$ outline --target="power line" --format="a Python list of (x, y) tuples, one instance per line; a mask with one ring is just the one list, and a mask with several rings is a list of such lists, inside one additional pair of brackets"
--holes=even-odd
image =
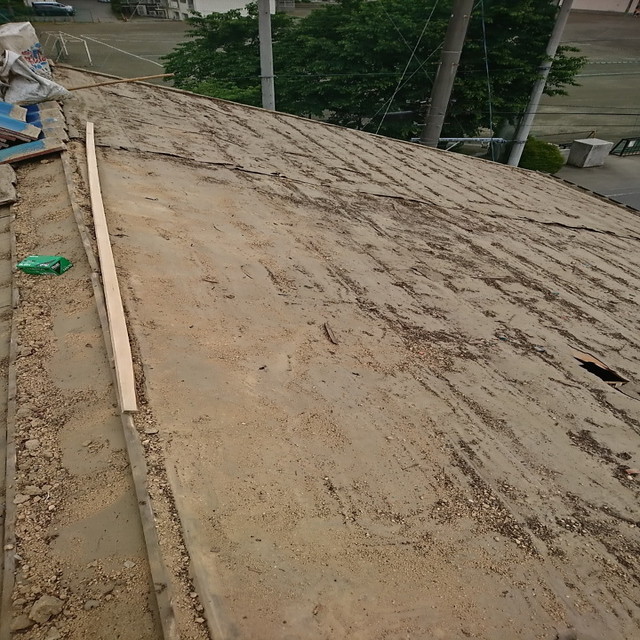
[[(585, 115), (608, 116), (638, 117), (640, 117), (640, 113), (623, 113), (601, 112), (583, 112), (561, 111), (555, 111), (551, 112), (545, 111), (536, 111), (535, 116), (558, 115)], [(500, 111), (493, 113), (501, 115), (518, 115), (522, 112), (508, 112)]]
[[(491, 82), (490, 77), (486, 31), (484, 8), (484, 0), (481, 0), (481, 19), (483, 39), (483, 45), (487, 84), (489, 115), (489, 127), (491, 132), (491, 136), (493, 139), (494, 131), (492, 98)], [(490, 143), (491, 159), (495, 161), (494, 152), (494, 146)]]
[[(638, 129), (640, 132), (640, 125), (616, 124), (618, 125), (606, 124), (599, 127), (601, 129), (605, 129), (622, 128), (628, 130), (633, 130)], [(550, 128), (557, 127), (557, 124), (535, 124), (534, 129), (543, 128)]]
[(414, 57), (417, 49), (436, 9), (440, 0), (436, 0), (419, 37), (406, 64), (403, 72), (388, 103), (385, 111), (379, 123), (375, 133), (377, 134), (382, 126), (385, 118), (388, 113), (392, 103), (399, 90), (403, 80)]
[[(330, 73), (310, 73), (292, 74), (282, 73), (276, 74), (276, 78), (316, 78), (349, 77), (399, 76), (403, 74), (398, 71), (391, 71), (389, 72), (352, 72)], [(602, 77), (624, 75), (638, 75), (640, 72), (629, 72), (625, 73), (599, 74), (583, 74), (575, 77), (587, 77), (600, 76)], [(255, 79), (260, 77), (255, 75), (247, 75), (243, 76), (213, 76), (213, 79), (229, 80), (236, 79)], [(530, 70), (523, 67), (494, 67), (491, 68), (493, 72), (505, 70)], [(428, 62), (426, 59), (403, 83), (403, 87), (409, 82), (415, 73), (421, 70)], [(480, 71), (485, 71), (484, 67), (477, 69), (472, 69), (468, 68), (459, 70), (458, 74), (473, 73)], [(443, 45), (439, 45), (440, 46), (428, 56), (433, 57)], [(606, 108), (626, 108), (607, 104)], [(571, 105), (574, 106), (581, 106), (589, 108), (583, 105)], [(437, 62), (429, 64), (439, 64)], [(150, 60), (145, 59), (146, 61), (151, 62)]]
[[(404, 88), (412, 78), (416, 74), (428, 60), (428, 59), (432, 57), (442, 48), (443, 44), (441, 43), (437, 48), (432, 51), (432, 53), (428, 56), (427, 60), (423, 63), (415, 70), (410, 75), (402, 84), (400, 88)], [(379, 114), (386, 105), (386, 100), (385, 102), (376, 113), (372, 118), (372, 120)]]
[[(444, 43), (444, 40), (440, 45), (433, 50), (425, 60), (421, 63), (417, 69), (413, 71), (409, 77), (404, 81), (400, 87), (400, 89), (404, 87), (413, 77), (428, 61), (431, 58), (440, 51)], [(386, 104), (386, 100), (383, 104), (369, 121), (368, 123), (363, 126), (362, 130), (366, 129), (366, 127), (370, 122), (374, 121), (377, 116), (385, 107), (387, 103)], [(478, 3), (482, 0), (478, 0), (474, 5), (473, 10), (478, 6)], [(438, 61), (436, 64), (440, 64)]]
[[(618, 106), (614, 105), (599, 105), (594, 107), (590, 107), (586, 105), (574, 105), (564, 104), (559, 106), (571, 108), (589, 108), (612, 109), (625, 109), (629, 107)], [(553, 106), (551, 105), (546, 105), (542, 104), (541, 106)]]
[[(402, 84), (400, 88), (403, 88), (411, 79), (426, 63), (433, 56), (440, 50), (444, 43), (442, 43), (432, 51), (424, 62), (421, 63), (417, 69), (413, 71), (410, 75)], [(382, 110), (386, 107), (387, 101), (385, 101), (375, 114), (371, 118), (369, 122), (363, 126), (362, 130), (364, 130), (368, 124), (374, 120)]]
[[(408, 50), (412, 52), (412, 58), (416, 52), (414, 48), (413, 52), (411, 46), (404, 36), (387, 10), (384, 2), (381, 2), (379, 5), (383, 10), (386, 16), (393, 26), (398, 33)], [(428, 73), (425, 69), (425, 76), (429, 79)]]
[(589, 77), (600, 77), (607, 76), (605, 77), (617, 76), (640, 75), (640, 71), (635, 72), (626, 72), (606, 73), (584, 74), (579, 74), (575, 76), (576, 78)]
[(616, 42), (616, 43), (620, 41), (629, 40), (637, 42), (637, 37), (630, 37), (628, 38), (610, 38), (602, 39), (580, 40), (574, 40), (566, 41), (562, 42), (562, 45), (568, 45), (584, 43), (597, 42)]
[[(411, 73), (407, 79), (403, 82), (400, 88), (402, 89), (413, 77), (435, 54), (439, 52), (443, 45), (444, 41), (433, 50), (422, 63), (420, 63), (419, 67)], [(369, 123), (373, 122), (379, 113), (384, 109), (386, 105), (386, 101), (371, 118), (368, 123), (363, 126), (362, 130), (366, 129)], [(431, 64), (440, 64), (438, 61)]]

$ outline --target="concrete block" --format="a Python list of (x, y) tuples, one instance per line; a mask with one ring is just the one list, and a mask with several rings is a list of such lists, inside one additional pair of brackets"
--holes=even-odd
[(569, 155), (568, 164), (578, 167), (589, 167), (602, 166), (613, 147), (613, 143), (603, 140), (595, 138), (587, 138), (573, 141)]
[(0, 205), (10, 204), (16, 201), (16, 188), (15, 190), (16, 176), (14, 170), (10, 165), (4, 164), (6, 165), (0, 165)]

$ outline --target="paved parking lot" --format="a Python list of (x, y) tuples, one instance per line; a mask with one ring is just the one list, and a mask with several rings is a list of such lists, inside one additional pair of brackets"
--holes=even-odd
[[(161, 57), (169, 52), (183, 39), (187, 27), (186, 23), (175, 21), (160, 21), (143, 18), (137, 18), (127, 22), (120, 21), (93, 23), (37, 23), (36, 28), (47, 53), (50, 57), (57, 58), (61, 50), (54, 45), (56, 37), (61, 32), (69, 55), (59, 55), (59, 62), (96, 71), (129, 77), (162, 73)], [(92, 59), (92, 64), (89, 63), (84, 45), (81, 40), (85, 41)], [(92, 1), (102, 9), (109, 9), (109, 5)], [(79, 0), (88, 5), (92, 0)]]
[(76, 15), (68, 19), (59, 16), (53, 17), (44, 17), (40, 16), (35, 19), (39, 23), (58, 23), (62, 22), (66, 23), (85, 22), (118, 22), (119, 18), (112, 12), (110, 3), (98, 2), (98, 0), (66, 0), (66, 4), (73, 6), (76, 10)]
[(562, 178), (591, 190), (621, 203), (626, 204), (640, 210), (640, 156), (630, 156), (624, 157), (608, 156), (604, 166), (589, 168), (580, 168), (565, 166), (557, 175)]
[(569, 95), (543, 99), (533, 130), (534, 135), (553, 141), (564, 142), (579, 137), (585, 137), (593, 130), (597, 137), (615, 141), (623, 137), (640, 134), (640, 19), (623, 15), (582, 13), (573, 12), (565, 31), (564, 42), (580, 49), (581, 54), (588, 57), (589, 61), (577, 80), (580, 86), (569, 88)]

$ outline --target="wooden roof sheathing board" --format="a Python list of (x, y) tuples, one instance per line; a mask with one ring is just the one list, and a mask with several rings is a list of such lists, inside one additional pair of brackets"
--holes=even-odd
[[(218, 596), (220, 637), (301, 638), (431, 637), (436, 638), (553, 638), (557, 629), (576, 627), (579, 638), (629, 638), (639, 632), (637, 483), (620, 469), (639, 458), (638, 401), (620, 393), (578, 365), (571, 348), (595, 354), (627, 380), (638, 380), (640, 359), (636, 297), (640, 282), (640, 221), (634, 212), (591, 196), (545, 176), (289, 116), (147, 86), (117, 85), (79, 92), (65, 103), (72, 153), (80, 153), (85, 120), (95, 121), (99, 170), (121, 286), (138, 355), (145, 373), (148, 407), (161, 427), (165, 463), (181, 484), (181, 499), (197, 525), (200, 556), (211, 570), (211, 591)], [(63, 85), (87, 84), (88, 75), (59, 68)]]

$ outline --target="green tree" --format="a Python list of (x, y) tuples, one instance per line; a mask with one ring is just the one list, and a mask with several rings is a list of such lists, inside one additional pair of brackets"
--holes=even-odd
[(9, 22), (16, 21), (16, 19), (28, 19), (28, 16), (35, 15), (32, 7), (28, 6), (21, 0), (6, 0), (0, 3), (0, 25)]
[[(246, 14), (237, 9), (224, 13), (213, 13), (205, 17), (197, 15), (188, 19), (190, 26), (188, 40), (178, 45), (165, 59), (165, 67), (168, 73), (175, 73), (174, 83), (177, 87), (203, 94), (259, 106), (261, 102), (260, 72), (257, 3), (252, 3), (246, 6)], [(275, 44), (282, 35), (291, 32), (295, 20), (285, 14), (277, 14), (272, 17), (272, 36)]]
[[(322, 118), (344, 126), (362, 128), (367, 124), (375, 131), (377, 127), (376, 114), (381, 117), (400, 80), (404, 68), (411, 78), (403, 88), (397, 91), (389, 110), (416, 110), (428, 93), (437, 63), (437, 53), (428, 58), (443, 38), (450, 12), (446, 8), (447, 2), (440, 0), (441, 9), (433, 12), (434, 0), (343, 0), (338, 4), (315, 11), (297, 24), (293, 36), (283, 40), (278, 48), (276, 95), (280, 97), (285, 110)], [(407, 134), (407, 125), (389, 122), (381, 133), (401, 136)], [(412, 50), (420, 37), (420, 44), (412, 57)]]
[[(452, 0), (341, 0), (338, 4), (319, 8), (300, 21), (279, 13), (273, 16), (274, 63), (276, 75), (276, 104), (280, 110), (398, 137), (416, 135), (424, 115), (424, 105), (436, 72), (441, 45), (450, 14)], [(489, 86), (494, 123), (516, 119), (526, 106), (532, 83), (536, 78), (558, 7), (550, 0), (485, 0), (476, 4), (455, 85), (445, 128), (445, 135), (474, 135), (480, 127), (489, 125)], [(257, 9), (253, 3), (245, 16), (238, 11), (191, 19), (190, 39), (166, 57), (166, 70), (175, 73), (175, 85), (194, 91), (256, 105), (260, 104)], [(550, 95), (564, 93), (585, 61), (569, 54), (576, 50), (561, 46), (554, 61), (545, 92)], [(409, 117), (403, 120), (387, 115), (394, 112), (409, 112)], [(490, 72), (487, 79), (485, 59)]]

